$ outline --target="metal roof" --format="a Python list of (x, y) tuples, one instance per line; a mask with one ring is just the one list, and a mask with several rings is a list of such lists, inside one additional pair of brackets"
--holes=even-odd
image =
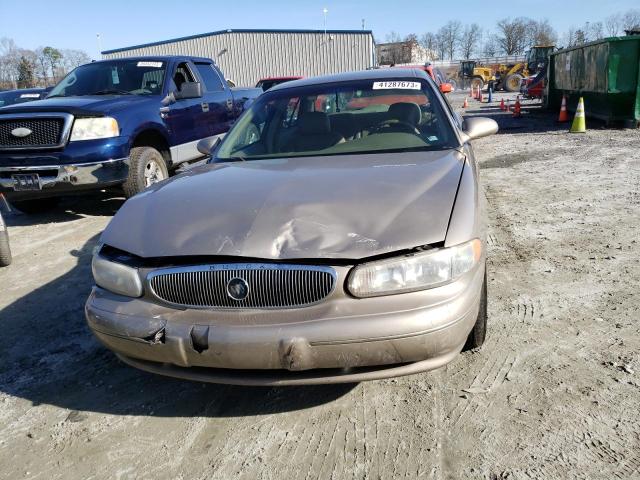
[(325, 30), (297, 29), (228, 29), (222, 30), (171, 39), (148, 43), (114, 49), (101, 51), (103, 55), (126, 51), (134, 49), (149, 47), (167, 44), (175, 42), (188, 40), (211, 36), (216, 36), (231, 33), (288, 33), (311, 34), (355, 34), (372, 35), (372, 30)]

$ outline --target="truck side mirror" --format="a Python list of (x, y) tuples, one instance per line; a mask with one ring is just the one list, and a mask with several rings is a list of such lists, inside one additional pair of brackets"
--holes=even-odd
[(176, 100), (196, 98), (200, 98), (203, 96), (201, 83), (197, 82), (183, 82), (180, 89), (174, 92), (174, 97)]
[(212, 137), (208, 137), (199, 141), (197, 145), (197, 150), (202, 154), (208, 156), (212, 155), (214, 150), (216, 149), (221, 142), (221, 138), (218, 136), (214, 136)]

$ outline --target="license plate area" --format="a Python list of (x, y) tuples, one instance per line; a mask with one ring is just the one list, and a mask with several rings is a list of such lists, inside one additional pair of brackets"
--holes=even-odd
[(15, 174), (11, 176), (14, 182), (14, 191), (26, 191), (41, 190), (42, 188), (40, 177), (37, 173), (31, 174)]

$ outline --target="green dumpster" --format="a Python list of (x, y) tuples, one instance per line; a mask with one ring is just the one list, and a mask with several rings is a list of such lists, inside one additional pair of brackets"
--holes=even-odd
[(575, 111), (580, 96), (584, 97), (587, 116), (603, 120), (608, 124), (622, 124), (629, 127), (637, 127), (640, 123), (640, 34), (623, 37), (612, 37), (555, 52), (550, 56), (548, 82), (545, 101), (547, 108), (559, 111), (563, 94), (567, 95), (567, 103), (569, 111)]

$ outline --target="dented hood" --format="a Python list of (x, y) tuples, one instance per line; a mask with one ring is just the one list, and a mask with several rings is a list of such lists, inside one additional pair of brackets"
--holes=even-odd
[(142, 257), (218, 255), (271, 259), (331, 258), (356, 259), (443, 241), (445, 236), (463, 166), (463, 156), (456, 150), (445, 151), (296, 158), (213, 164), (195, 168), (168, 181), (156, 185), (127, 201), (112, 220), (101, 238), (104, 243)]

